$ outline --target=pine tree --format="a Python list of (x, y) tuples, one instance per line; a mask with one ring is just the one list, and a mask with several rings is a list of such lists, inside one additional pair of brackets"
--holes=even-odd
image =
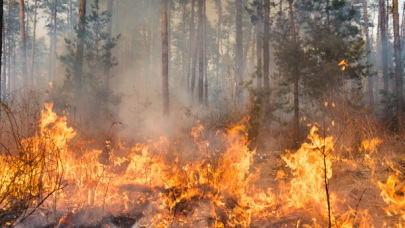
[(168, 27), (167, 6), (167, 0), (162, 0), (162, 54), (162, 77), (163, 99), (163, 113), (165, 117), (169, 116), (169, 91), (168, 87), (169, 79), (168, 80), (169, 74), (168, 76), (169, 72), (168, 45)]
[(238, 102), (242, 102), (242, 95), (241, 84), (243, 80), (243, 70), (244, 72), (243, 65), (243, 41), (242, 20), (242, 0), (236, 0), (236, 53), (236, 60), (235, 64), (236, 72), (236, 77), (237, 83), (238, 83), (236, 92), (238, 97)]
[[(116, 46), (120, 36), (112, 37), (108, 29), (108, 24), (110, 23), (111, 17), (108, 11), (100, 12), (99, 0), (95, 0), (91, 6), (91, 13), (86, 17), (81, 19), (85, 20), (85, 28), (76, 27), (75, 31), (81, 39), (72, 40), (65, 39), (68, 54), (60, 56), (60, 60), (66, 68), (66, 76), (64, 84), (59, 88), (55, 86), (58, 91), (55, 95), (60, 97), (53, 97), (55, 106), (62, 105), (62, 108), (66, 103), (74, 105), (86, 104), (86, 108), (93, 117), (92, 121), (96, 121), (102, 118), (111, 118), (111, 109), (120, 102), (120, 94), (114, 94), (110, 88), (106, 86), (108, 79), (105, 74), (118, 64), (116, 58), (111, 56), (111, 52)], [(83, 55), (81, 73), (82, 77), (77, 81), (78, 70), (77, 67), (77, 59), (79, 48), (74, 48), (79, 46), (79, 42), (83, 44), (82, 55)], [(80, 91), (81, 95), (79, 100), (76, 91)]]
[(397, 106), (397, 116), (401, 125), (402, 125), (403, 119), (403, 83), (402, 79), (401, 58), (400, 47), (399, 26), (398, 4), (398, 0), (393, 0), (393, 13), (394, 35), (394, 41), (395, 63), (395, 74), (396, 84)]
[(262, 87), (262, 50), (262, 2), (261, 0), (257, 0), (256, 5), (256, 20), (257, 18), (256, 25), (256, 37), (257, 41), (256, 45), (256, 62), (257, 60), (256, 67), (257, 87)]
[(204, 21), (203, 14), (203, 0), (198, 0), (198, 8), (199, 6), (198, 13), (199, 11), (198, 16), (199, 19), (198, 24), (198, 40), (199, 60), (199, 69), (198, 88), (198, 96), (199, 104), (203, 104), (203, 87), (204, 67), (203, 60), (204, 56), (203, 49), (203, 19)]
[(263, 75), (264, 87), (268, 87), (270, 86), (269, 75), (269, 63), (270, 59), (269, 54), (270, 56), (269, 49), (269, 36), (270, 24), (269, 20), (270, 14), (270, 0), (265, 0), (264, 9), (265, 14), (264, 15), (264, 27), (263, 46)]
[(30, 79), (33, 86), (34, 84), (34, 69), (35, 45), (36, 34), (37, 16), (37, 0), (35, 0), (34, 15), (34, 26), (33, 30), (32, 45), (31, 62)]
[[(363, 15), (365, 27), (366, 43), (367, 61), (369, 63), (371, 63), (371, 55), (370, 50), (371, 52), (370, 46), (369, 33), (369, 29), (367, 9), (367, 0), (363, 0)], [(373, 87), (373, 79), (372, 77), (368, 77), (368, 98), (370, 106), (373, 106), (374, 104)]]
[(26, 86), (27, 86), (28, 80), (27, 76), (26, 51), (26, 43), (27, 37), (26, 39), (25, 20), (25, 13), (24, 0), (20, 0), (20, 23), (21, 43), (21, 66), (23, 85)]

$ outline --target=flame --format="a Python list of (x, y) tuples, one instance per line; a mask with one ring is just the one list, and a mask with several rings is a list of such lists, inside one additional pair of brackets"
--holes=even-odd
[(338, 65), (338, 66), (342, 66), (342, 71), (344, 71), (347, 66), (348, 68), (347, 62), (346, 64), (345, 59), (343, 59)]
[[(22, 142), (28, 157), (47, 150), (47, 155), (33, 171), (35, 178), (41, 182), (44, 189), (53, 187), (57, 177), (69, 184), (65, 188), (54, 193), (56, 208), (63, 208), (64, 216), (58, 220), (59, 224), (72, 222), (73, 215), (86, 208), (98, 208), (104, 214), (129, 213), (138, 207), (142, 212), (142, 216), (137, 222), (138, 227), (188, 227), (192, 226), (211, 227), (250, 227), (254, 224), (262, 224), (302, 210), (307, 211), (315, 208), (322, 220), (328, 220), (328, 207), (325, 183), (332, 177), (332, 160), (343, 162), (348, 160), (335, 158), (330, 155), (334, 150), (333, 136), (322, 138), (317, 134), (318, 128), (313, 126), (308, 137), (309, 142), (303, 143), (296, 152), (288, 151), (280, 157), (284, 169), (277, 170), (275, 179), (278, 185), (270, 187), (260, 185), (260, 178), (264, 173), (259, 166), (253, 165), (258, 156), (248, 140), (247, 117), (223, 131), (216, 131), (215, 141), (210, 141), (210, 137), (205, 134), (204, 127), (199, 124), (190, 131), (190, 143), (183, 148), (176, 142), (172, 143), (166, 137), (160, 137), (158, 141), (145, 140), (132, 146), (120, 141), (115, 149), (107, 140), (101, 149), (88, 149), (87, 142), (76, 137), (76, 131), (68, 126), (65, 117), (59, 117), (52, 110), (52, 104), (47, 104), (41, 114), (39, 130), (35, 136)], [(400, 214), (405, 222), (405, 201), (394, 192), (399, 179), (392, 175), (385, 184), (378, 182), (382, 197), (388, 206), (387, 213)], [(360, 220), (360, 227), (370, 227), (370, 216), (367, 210), (349, 209), (339, 216), (333, 215), (333, 224), (339, 227), (353, 227), (356, 220)], [(1, 181), (10, 183), (16, 170), (4, 156), (0, 156)], [(374, 154), (377, 147), (382, 141), (377, 138), (362, 142), (360, 149)], [(300, 220), (293, 226), (312, 227), (321, 227), (318, 216), (310, 221)], [(329, 202), (333, 209), (339, 200), (334, 192), (329, 192)], [(28, 177), (21, 177), (17, 183), (29, 183)], [(23, 193), (16, 184), (16, 196), (23, 197)], [(55, 170), (43, 175), (44, 168)], [(0, 194), (8, 190), (1, 185)], [(60, 160), (52, 161), (56, 156)], [(40, 191), (38, 186), (36, 194)], [(405, 192), (405, 187), (400, 190)]]
[(304, 143), (295, 155), (288, 151), (287, 155), (281, 158), (287, 163), (285, 164), (292, 169), (292, 173), (295, 178), (286, 186), (283, 196), (287, 207), (302, 208), (311, 202), (315, 202), (320, 205), (326, 206), (325, 181), (324, 179), (326, 171), (326, 176), (329, 180), (332, 176), (332, 165), (329, 154), (333, 149), (333, 137), (328, 137), (324, 139), (315, 134), (317, 127), (313, 127), (308, 137), (311, 141), (311, 143)]

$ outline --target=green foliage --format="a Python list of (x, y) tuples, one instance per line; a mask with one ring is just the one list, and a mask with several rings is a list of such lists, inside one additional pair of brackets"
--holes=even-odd
[(281, 109), (283, 105), (281, 102), (275, 99), (271, 99), (273, 91), (272, 89), (263, 87), (257, 88), (250, 86), (252, 82), (251, 80), (247, 86), (249, 93), (249, 100), (247, 106), (247, 114), (249, 117), (249, 126), (248, 131), (249, 141), (254, 141), (257, 139), (260, 129), (260, 127), (264, 125), (269, 124), (274, 121), (280, 122), (279, 118), (277, 118), (274, 114), (275, 111)]
[[(111, 15), (106, 12), (99, 12), (99, 0), (94, 0), (91, 13), (86, 18), (86, 28), (83, 34), (83, 38), (85, 46), (84, 53), (84, 61), (82, 85), (83, 96), (77, 100), (73, 93), (75, 87), (74, 78), (76, 66), (76, 40), (72, 40), (65, 39), (67, 54), (60, 56), (60, 60), (66, 66), (66, 76), (63, 86), (55, 88), (58, 92), (54, 93), (52, 98), (56, 104), (63, 107), (66, 104), (77, 104), (84, 105), (92, 117), (96, 120), (102, 118), (111, 118), (112, 108), (119, 104), (122, 96), (121, 94), (115, 94), (109, 87), (109, 79), (114, 76), (110, 74), (110, 70), (119, 64), (114, 57), (111, 57), (111, 50), (117, 45), (120, 35), (112, 38), (106, 29), (111, 19)], [(76, 33), (80, 32), (75, 27)]]
[[(305, 0), (294, 4), (294, 10), (300, 18), (295, 18), (297, 35), (297, 49), (294, 53), (292, 42), (290, 21), (288, 17), (284, 18), (281, 16), (273, 34), (275, 53), (275, 60), (281, 78), (280, 83), (281, 86), (290, 86), (296, 77), (293, 73), (294, 66), (298, 66), (299, 73), (300, 97), (316, 102), (322, 103), (325, 94), (338, 94), (343, 95), (343, 84), (352, 79), (358, 82), (357, 89), (353, 92), (357, 93), (361, 91), (361, 79), (372, 76), (371, 67), (370, 63), (364, 61), (366, 56), (365, 47), (365, 41), (361, 35), (359, 27), (360, 22), (355, 9), (350, 6), (350, 2), (343, 0), (334, 0), (329, 3), (328, 11), (330, 20), (326, 22), (326, 1), (322, 0), (317, 1)], [(342, 67), (337, 65), (343, 60), (349, 65), (342, 72)]]

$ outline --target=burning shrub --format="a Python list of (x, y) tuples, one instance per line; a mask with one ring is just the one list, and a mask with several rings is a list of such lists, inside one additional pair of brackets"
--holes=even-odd
[[(46, 111), (42, 111), (42, 116), (40, 126), (40, 132), (35, 134), (33, 137), (19, 141), (20, 138), (15, 135), (16, 150), (9, 149), (2, 145), (5, 152), (0, 158), (0, 205), (3, 208), (0, 215), (0, 226), (13, 226), (16, 222), (25, 220), (29, 216), (33, 214), (51, 196), (55, 197), (56, 193), (63, 189), (66, 184), (63, 179), (63, 174), (64, 170), (62, 158), (66, 152), (67, 147), (66, 144), (75, 134), (72, 128), (66, 128), (66, 118), (58, 118), (52, 110), (52, 104), (46, 105)], [(17, 127), (13, 125), (13, 116), (11, 112), (6, 112), (12, 126)]]

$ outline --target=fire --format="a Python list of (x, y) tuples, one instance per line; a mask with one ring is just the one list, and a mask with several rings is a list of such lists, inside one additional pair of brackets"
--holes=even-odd
[(311, 143), (304, 143), (295, 155), (288, 151), (288, 155), (281, 157), (291, 169), (294, 177), (284, 191), (286, 191), (285, 197), (286, 207), (302, 208), (310, 202), (315, 202), (320, 205), (324, 205), (327, 201), (325, 191), (325, 171), (327, 179), (332, 178), (332, 163), (329, 155), (333, 150), (333, 137), (328, 137), (323, 139), (314, 133), (319, 129), (313, 127), (308, 137), (311, 141)]
[[(58, 219), (59, 223), (73, 223), (75, 215), (84, 210), (97, 210), (100, 217), (110, 214), (131, 214), (138, 227), (188, 227), (193, 224), (203, 227), (249, 227), (253, 224), (265, 224), (297, 212), (315, 209), (321, 217), (297, 221), (296, 226), (313, 227), (321, 227), (319, 220), (332, 220), (333, 224), (342, 227), (353, 227), (359, 219), (361, 227), (369, 227), (369, 214), (367, 210), (359, 210), (348, 207), (343, 214), (334, 213), (328, 218), (328, 206), (332, 210), (337, 207), (338, 197), (334, 192), (327, 191), (332, 174), (332, 161), (346, 162), (346, 159), (333, 159), (334, 144), (333, 137), (322, 138), (316, 133), (318, 129), (313, 126), (308, 137), (309, 142), (305, 143), (295, 152), (288, 151), (280, 157), (286, 169), (276, 171), (275, 181), (277, 186), (265, 187), (259, 183), (263, 171), (253, 163), (258, 156), (255, 149), (251, 149), (248, 141), (247, 118), (223, 131), (216, 132), (214, 142), (205, 134), (204, 128), (201, 124), (193, 128), (190, 134), (190, 144), (182, 148), (162, 136), (158, 141), (146, 140), (128, 148), (121, 141), (118, 148), (109, 147), (110, 142), (106, 142), (106, 148), (86, 150), (86, 142), (76, 139), (76, 132), (66, 123), (66, 117), (59, 117), (52, 110), (52, 104), (46, 104), (41, 116), (38, 134), (22, 142), (24, 153), (21, 157), (37, 159), (38, 166), (30, 172), (30, 176), (20, 176), (11, 184), (18, 169), (24, 167), (23, 160), (19, 160), (17, 167), (11, 165), (6, 156), (1, 156), (0, 167), (2, 182), (0, 193), (4, 194), (8, 186), (14, 186), (16, 197), (24, 197), (24, 189), (19, 190), (18, 186), (25, 185), (33, 178), (42, 185), (30, 190), (36, 195), (48, 192), (52, 195), (43, 206), (52, 205), (53, 210), (60, 210), (65, 215)], [(389, 207), (387, 213), (400, 214), (405, 221), (404, 199), (398, 196), (395, 189), (399, 179), (392, 175), (385, 184), (378, 182), (382, 197)], [(362, 150), (373, 153), (382, 141), (377, 138), (362, 142)], [(56, 183), (60, 184), (62, 188), (55, 188)], [(405, 186), (401, 190), (405, 192)]]
[(337, 65), (342, 67), (342, 71), (344, 71), (347, 66), (348, 68), (347, 62), (346, 64), (345, 59), (344, 59)]

